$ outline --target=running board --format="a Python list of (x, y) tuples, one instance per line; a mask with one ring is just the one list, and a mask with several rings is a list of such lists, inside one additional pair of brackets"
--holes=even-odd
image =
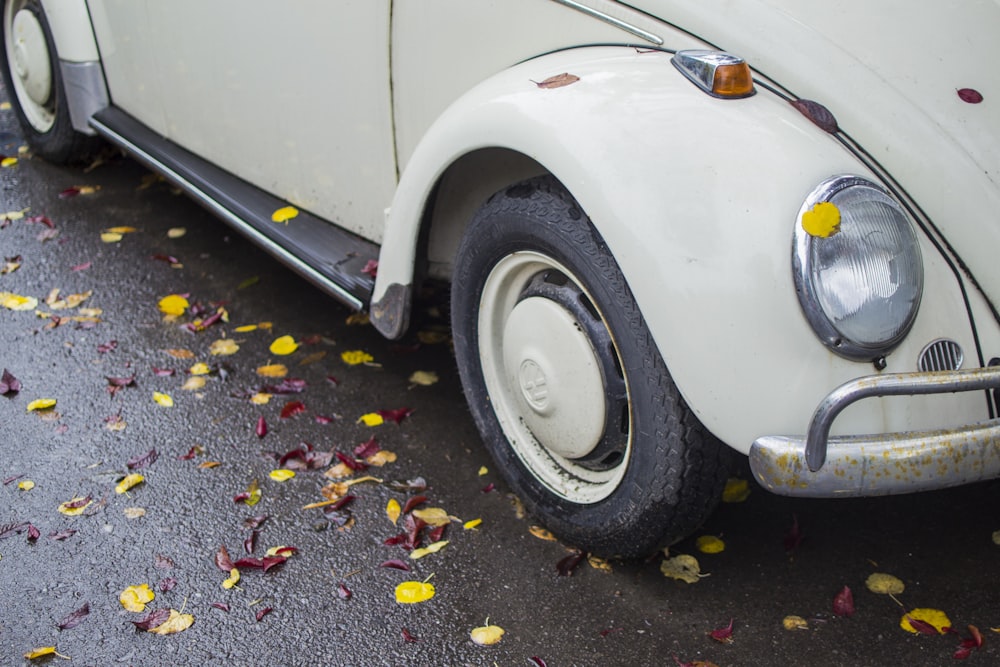
[(272, 223), (271, 214), (288, 203), (273, 196), (198, 157), (159, 135), (118, 108), (108, 107), (91, 117), (90, 124), (97, 133), (125, 150), (137, 160), (178, 186), (211, 212), (221, 218), (292, 269), (350, 307), (360, 311), (368, 305), (374, 288), (374, 277), (363, 272), (367, 263), (378, 258), (379, 246), (302, 210), (288, 225)]

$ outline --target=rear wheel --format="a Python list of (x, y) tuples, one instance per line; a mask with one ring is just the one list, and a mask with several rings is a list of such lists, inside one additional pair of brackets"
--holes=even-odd
[(452, 289), (453, 329), (460, 372), (474, 418), (487, 445), (514, 489), (533, 513), (561, 537), (586, 550), (603, 555), (640, 557), (687, 535), (701, 524), (716, 504), (726, 477), (725, 448), (701, 426), (684, 402), (673, 383), (620, 270), (603, 241), (573, 198), (552, 178), (528, 180), (493, 196), (475, 216), (458, 251)]
[(0, 54), (4, 82), (25, 134), (25, 138), (35, 153), (53, 162), (64, 163), (83, 158), (97, 146), (96, 138), (76, 132), (72, 125), (62, 77), (52, 36), (44, 11), (36, 0), (5, 0), (3, 11), (2, 47)]

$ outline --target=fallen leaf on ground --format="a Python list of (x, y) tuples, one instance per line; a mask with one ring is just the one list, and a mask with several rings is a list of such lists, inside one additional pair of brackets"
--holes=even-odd
[(866, 586), (871, 592), (879, 594), (897, 595), (904, 592), (905, 586), (903, 582), (895, 576), (883, 573), (872, 573), (866, 580)]
[(271, 364), (267, 365), (261, 366), (256, 369), (257, 374), (264, 377), (279, 378), (285, 377), (288, 373), (288, 368), (282, 364)]
[(18, 489), (24, 491), (29, 491), (35, 487), (35, 483), (31, 480), (24, 480), (18, 483)]
[(164, 407), (173, 407), (174, 403), (173, 399), (167, 394), (159, 392), (153, 392), (153, 400), (158, 404)]
[(227, 590), (232, 588), (239, 582), (240, 578), (240, 573), (238, 569), (234, 567), (230, 570), (229, 577), (224, 580), (221, 584), (222, 588), (227, 589)]
[(64, 502), (58, 507), (58, 511), (63, 514), (69, 516), (76, 516), (82, 514), (87, 507), (93, 502), (89, 495), (84, 497), (75, 497), (69, 501)]
[(180, 227), (176, 227), (174, 228), (170, 228), (167, 232), (167, 237), (171, 239), (177, 239), (183, 237), (186, 233), (186, 228)]
[(18, 295), (10, 292), (0, 292), (0, 305), (10, 310), (19, 311), (23, 311), (34, 310), (38, 305), (38, 300), (34, 297)]
[(529, 533), (537, 538), (547, 541), (557, 541), (557, 538), (548, 530), (540, 526), (534, 525), (529, 527)]
[(612, 573), (613, 569), (611, 563), (606, 559), (591, 555), (587, 555), (587, 562), (592, 568), (605, 573)]
[(50, 655), (59, 655), (56, 651), (56, 646), (50, 646), (48, 647), (44, 647), (36, 648), (24, 654), (24, 658), (31, 660)]
[(426, 386), (430, 386), (435, 384), (439, 381), (439, 377), (435, 372), (429, 371), (416, 371), (409, 377), (409, 382), (415, 385)]
[(678, 579), (687, 583), (696, 583), (701, 579), (700, 566), (696, 558), (685, 554), (681, 554), (661, 561), (660, 570), (663, 575), (669, 578)]
[(714, 536), (708, 535), (704, 535), (697, 538), (696, 543), (696, 547), (700, 552), (708, 554), (714, 554), (719, 553), (725, 550), (725, 545), (724, 541)]
[(158, 307), (160, 311), (168, 315), (179, 316), (184, 314), (190, 304), (186, 298), (180, 295), (174, 294), (161, 298), (158, 303)]
[(61, 620), (56, 626), (61, 630), (66, 630), (71, 629), (79, 625), (90, 613), (89, 603), (84, 603), (81, 607), (75, 610)]
[(709, 633), (710, 637), (718, 642), (728, 644), (733, 642), (733, 629), (734, 619), (731, 619), (728, 626), (714, 630)]
[(227, 356), (235, 354), (239, 350), (239, 346), (233, 339), (218, 339), (211, 344), (209, 351), (213, 356)]
[(384, 419), (379, 413), (367, 413), (358, 418), (358, 422), (363, 423), (367, 426), (372, 427), (384, 424)]
[(129, 519), (136, 519), (145, 516), (146, 512), (145, 508), (137, 507), (128, 507), (123, 510), (124, 515)]
[(412, 581), (404, 581), (396, 586), (395, 591), (395, 598), (398, 603), (405, 604), (414, 604), (429, 600), (435, 596), (435, 587), (431, 584), (426, 582)]
[(436, 526), (449, 525), (453, 518), (443, 508), (437, 507), (430, 507), (432, 508), (416, 509), (411, 512), (413, 516), (425, 522), (431, 526)]
[(297, 350), (299, 346), (292, 336), (288, 335), (284, 335), (276, 339), (270, 344), (269, 349), (271, 353), (280, 356), (290, 355)]
[(470, 632), (470, 637), (473, 642), (479, 645), (493, 645), (498, 643), (502, 638), (505, 632), (503, 628), (495, 625), (488, 625), (475, 628)]
[(481, 518), (471, 520), (467, 521), (463, 524), (463, 529), (468, 530), (476, 529), (483, 523)]
[(158, 635), (166, 635), (173, 634), (184, 631), (192, 625), (194, 621), (194, 616), (190, 614), (183, 614), (174, 609), (170, 609), (168, 619), (163, 623), (146, 631)]
[(785, 630), (808, 630), (808, 623), (804, 618), (794, 615), (789, 615), (783, 619), (782, 623)]
[(127, 475), (116, 485), (115, 490), (117, 494), (122, 494), (144, 481), (144, 476), (137, 473), (133, 473), (128, 475)]
[(344, 351), (341, 355), (342, 360), (349, 365), (358, 365), (374, 361), (374, 357), (366, 352), (359, 350), (353, 350), (349, 351)]
[(398, 521), (401, 511), (401, 507), (398, 501), (393, 498), (388, 501), (386, 508), (386, 513), (391, 522), (395, 525)]
[(127, 610), (133, 612), (141, 612), (145, 610), (145, 606), (155, 598), (154, 592), (149, 588), (148, 584), (137, 585), (129, 586), (120, 593), (119, 600), (122, 606)]
[(431, 544), (426, 547), (416, 549), (411, 552), (409, 557), (413, 560), (416, 560), (437, 552), (447, 546), (449, 542), (446, 539), (441, 541), (438, 541)]
[(911, 610), (902, 616), (900, 623), (900, 627), (908, 632), (917, 633), (926, 632), (927, 625), (939, 634), (945, 634), (948, 628), (952, 628), (952, 623), (946, 614), (940, 610), (929, 608), (917, 608)]
[(848, 586), (844, 586), (841, 590), (835, 597), (833, 601), (833, 613), (837, 616), (842, 616), (851, 617), (855, 612), (855, 606), (852, 592)]
[(27, 412), (46, 410), (54, 407), (57, 403), (57, 399), (45, 398), (40, 399), (36, 399), (28, 403), (26, 410)]
[(736, 478), (728, 478), (723, 492), (722, 501), (726, 503), (737, 503), (745, 501), (750, 496), (750, 488), (747, 480)]
[(269, 472), (269, 477), (273, 480), (278, 482), (282, 482), (286, 481), (295, 477), (295, 472), (291, 470), (285, 469), (276, 469)]
[(184, 391), (197, 391), (204, 388), (207, 384), (207, 379), (203, 376), (191, 376), (185, 380), (185, 382), (181, 385), (180, 389)]

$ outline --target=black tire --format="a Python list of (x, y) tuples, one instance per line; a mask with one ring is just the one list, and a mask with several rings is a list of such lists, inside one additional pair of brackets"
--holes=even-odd
[[(700, 424), (675, 387), (621, 271), (601, 237), (576, 202), (554, 178), (540, 177), (510, 187), (494, 196), (477, 212), (458, 250), (452, 286), (452, 323), (457, 361), (471, 411), (486, 445), (505, 477), (530, 512), (562, 539), (593, 554), (631, 558), (645, 556), (692, 533), (714, 509), (727, 478), (729, 451)], [(563, 382), (559, 374), (574, 378)]]
[[(37, 0), (5, 0), (3, 4), (0, 62), (4, 84), (23, 130), (27, 143), (35, 154), (51, 162), (62, 164), (84, 160), (100, 146), (98, 138), (77, 132), (72, 125), (61, 72), (52, 34), (44, 12)], [(44, 49), (36, 47), (31, 58), (22, 58), (22, 62), (29, 62), (48, 76), (48, 85), (38, 85), (39, 77), (36, 71), (33, 85), (28, 83), (30, 75), (18, 75), (17, 54), (20, 36), (15, 34), (15, 17), (26, 11), (38, 23), (26, 22), (33, 36), (44, 40)], [(43, 51), (48, 55), (46, 67)], [(22, 69), (25, 73), (32, 68)]]

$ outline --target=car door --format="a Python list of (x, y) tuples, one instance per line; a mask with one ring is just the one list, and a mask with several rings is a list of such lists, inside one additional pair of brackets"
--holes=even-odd
[[(381, 238), (385, 207), (389, 207), (396, 180), (389, 80), (389, 0), (294, 0), (278, 3), (255, 0), (98, 0), (104, 23), (115, 30), (100, 35), (103, 53), (109, 41), (124, 55), (108, 74), (113, 100), (176, 143), (265, 190), (375, 241)], [(137, 72), (139, 62), (144, 70), (152, 64), (153, 72)], [(136, 93), (141, 79), (145, 94)]]

